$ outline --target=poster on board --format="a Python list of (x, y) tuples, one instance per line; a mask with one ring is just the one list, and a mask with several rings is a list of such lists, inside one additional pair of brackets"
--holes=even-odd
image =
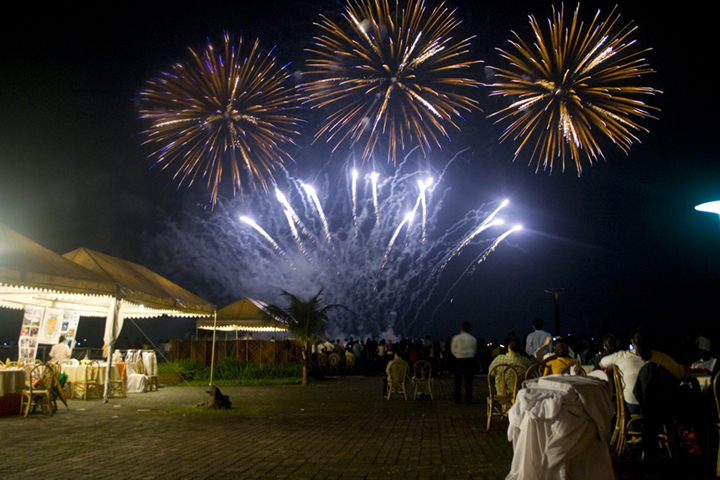
[(64, 310), (55, 308), (46, 308), (44, 317), (40, 329), (38, 340), (39, 344), (48, 344), (52, 345), (57, 344), (59, 339), (64, 315)]
[(33, 363), (36, 357), (39, 334), (45, 311), (45, 307), (41, 307), (26, 305), (18, 344), (19, 360), (25, 363)]
[(63, 311), (63, 320), (60, 329), (60, 335), (64, 335), (66, 338), (66, 342), (72, 351), (76, 343), (76, 335), (79, 322), (79, 312), (68, 310)]

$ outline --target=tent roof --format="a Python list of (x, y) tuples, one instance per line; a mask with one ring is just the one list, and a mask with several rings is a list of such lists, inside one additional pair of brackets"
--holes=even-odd
[[(283, 331), (287, 330), (287, 324), (276, 319), (270, 323), (266, 320), (266, 315), (264, 309), (267, 305), (263, 302), (249, 298), (243, 298), (217, 311), (217, 319), (216, 330), (235, 331)], [(198, 319), (196, 327), (199, 329), (213, 330), (213, 319)]]
[(29, 304), (80, 310), (89, 315), (96, 314), (102, 316), (106, 316), (109, 303), (115, 295), (115, 284), (111, 281), (41, 246), (0, 223), (0, 307), (20, 309)]
[[(153, 317), (165, 314), (177, 316), (212, 316), (214, 306), (142, 266), (102, 254), (83, 249), (68, 254), (70, 258), (61, 256), (38, 244), (0, 223), (0, 307), (22, 309), (27, 305), (58, 308), (79, 311), (81, 315), (106, 317), (116, 295), (125, 301), (124, 316), (138, 318)], [(91, 253), (100, 260), (83, 262), (83, 256), (75, 252)], [(153, 288), (142, 289), (145, 284), (152, 284)]]
[(210, 315), (214, 312), (215, 306), (141, 265), (130, 262), (105, 254), (84, 248), (79, 248), (62, 256), (63, 257), (118, 285), (118, 294), (120, 298), (149, 309), (158, 310), (171, 315), (203, 316)]

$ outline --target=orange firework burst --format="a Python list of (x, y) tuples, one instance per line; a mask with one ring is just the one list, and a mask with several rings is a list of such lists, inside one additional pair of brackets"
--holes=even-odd
[(506, 96), (514, 100), (511, 105), (490, 115), (499, 117), (496, 123), (508, 120), (512, 121), (501, 136), (501, 140), (511, 137), (521, 142), (515, 153), (515, 159), (525, 146), (534, 144), (530, 164), (537, 158), (536, 172), (541, 164), (552, 171), (554, 159), (560, 158), (564, 172), (566, 154), (574, 161), (579, 175), (582, 171), (580, 151), (584, 151), (591, 165), (599, 156), (604, 157), (595, 135), (599, 133), (607, 137), (627, 154), (634, 140), (639, 141), (634, 132), (647, 130), (632, 118), (654, 118), (648, 110), (659, 110), (649, 106), (636, 97), (662, 93), (650, 87), (630, 86), (631, 81), (653, 71), (641, 56), (648, 50), (626, 53), (635, 42), (627, 37), (637, 29), (630, 24), (618, 28), (620, 15), (614, 16), (614, 8), (605, 21), (599, 21), (600, 10), (587, 28), (578, 20), (579, 4), (571, 21), (566, 25), (563, 6), (558, 12), (553, 6), (553, 18), (548, 20), (550, 33), (545, 37), (535, 18), (530, 15), (530, 22), (536, 41), (531, 48), (513, 31), (516, 41), (509, 40), (516, 50), (515, 55), (499, 49), (501, 56), (511, 62), (509, 69), (491, 67), (503, 81), (490, 85), (494, 90), (492, 94)]
[(263, 52), (256, 41), (246, 53), (241, 38), (236, 47), (227, 33), (225, 37), (224, 53), (217, 54), (211, 43), (199, 54), (190, 48), (191, 58), (189, 62), (176, 64), (171, 71), (149, 81), (147, 87), (139, 94), (144, 105), (140, 117), (152, 120), (150, 128), (145, 131), (148, 143), (158, 147), (152, 155), (163, 168), (173, 168), (175, 179), (189, 188), (196, 179), (206, 177), (208, 188), (212, 188), (211, 203), (215, 204), (224, 166), (229, 166), (233, 180), (234, 191), (242, 191), (241, 166), (246, 166), (248, 183), (255, 178), (266, 188), (265, 174), (271, 178), (275, 164), (291, 158), (281, 145), (292, 141), (293, 135), (297, 134), (298, 119), (287, 114), (296, 107), (297, 96), (292, 89), (285, 89), (283, 85), (290, 75), (284, 68), (277, 65), (273, 51)]
[(311, 108), (334, 107), (314, 138), (324, 137), (337, 148), (346, 141), (353, 145), (363, 142), (362, 161), (368, 160), (382, 136), (387, 138), (387, 161), (395, 161), (398, 144), (404, 150), (406, 142), (417, 141), (426, 154), (432, 143), (439, 145), (439, 137), (448, 136), (444, 123), (458, 128), (453, 119), (468, 111), (479, 108), (476, 101), (455, 91), (467, 87), (478, 87), (478, 81), (458, 75), (477, 61), (461, 61), (468, 52), (471, 38), (456, 40), (451, 36), (461, 22), (453, 17), (454, 12), (441, 5), (428, 12), (422, 0), (409, 0), (403, 10), (396, 3), (393, 12), (387, 0), (350, 0), (343, 14), (347, 30), (325, 17), (317, 24), (323, 33), (314, 39), (314, 46), (307, 50), (314, 55), (308, 62), (310, 74), (322, 77), (301, 87)]

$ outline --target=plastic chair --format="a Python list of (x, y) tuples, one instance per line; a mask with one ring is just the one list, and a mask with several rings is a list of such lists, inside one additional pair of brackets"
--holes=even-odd
[(430, 362), (423, 360), (419, 360), (414, 364), (412, 381), (414, 385), (414, 399), (417, 399), (418, 394), (429, 394), (431, 399), (434, 399), (432, 388), (432, 368)]
[(512, 365), (497, 365), (492, 368), (488, 374), (488, 381), (489, 395), (487, 398), (487, 430), (490, 430), (492, 418), (496, 416), (501, 418), (507, 416), (510, 409), (515, 402), (516, 395), (523, 377), (523, 369)]

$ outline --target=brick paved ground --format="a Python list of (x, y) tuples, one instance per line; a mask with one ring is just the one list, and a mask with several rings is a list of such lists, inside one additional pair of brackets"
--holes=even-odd
[[(16, 479), (34, 478), (231, 479), (331, 479), (354, 480), (408, 479), (437, 480), (504, 479), (510, 468), (512, 449), (505, 436), (506, 421), (498, 422), (489, 433), (485, 429), (484, 379), (477, 377), (474, 406), (452, 404), (449, 378), (437, 383), (435, 401), (383, 400), (380, 394), (382, 379), (378, 377), (347, 377), (318, 382), (307, 388), (296, 386), (246, 387), (222, 387), (223, 392), (230, 395), (234, 408), (230, 411), (201, 411), (193, 406), (206, 397), (202, 387), (167, 387), (155, 392), (114, 399), (108, 405), (98, 401), (71, 400), (69, 412), (63, 408), (54, 416), (0, 417), (0, 477)], [(636, 455), (615, 464), (621, 479), (702, 478), (713, 466), (703, 462), (674, 464), (664, 461), (641, 464)]]

